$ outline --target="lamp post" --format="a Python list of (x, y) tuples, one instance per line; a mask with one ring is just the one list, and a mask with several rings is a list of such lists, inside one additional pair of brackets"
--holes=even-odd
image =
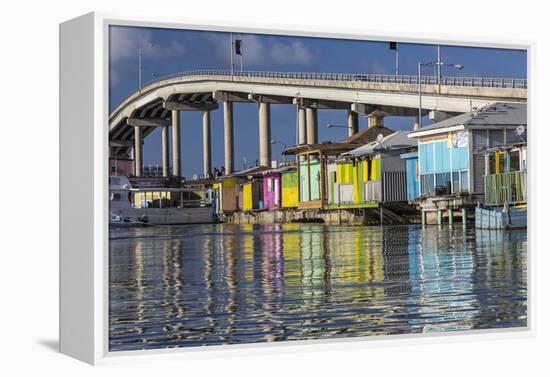
[[(421, 71), (422, 66), (432, 66), (437, 67), (439, 73), (442, 66), (452, 67), (460, 70), (464, 68), (464, 65), (460, 64), (456, 64), (444, 63), (439, 61), (435, 62), (425, 62), (427, 63), (418, 62), (418, 98), (419, 96), (418, 105), (418, 127), (422, 129), (422, 90)], [(437, 80), (438, 84), (440, 81), (439, 76)]]
[(141, 45), (138, 51), (138, 66), (139, 86), (139, 90), (141, 93), (142, 85), (142, 52), (145, 47), (153, 48), (153, 44), (149, 43), (146, 44), (142, 45)]
[(234, 45), (233, 38), (233, 34), (231, 31), (230, 36), (230, 60), (231, 76), (235, 75), (234, 74)]

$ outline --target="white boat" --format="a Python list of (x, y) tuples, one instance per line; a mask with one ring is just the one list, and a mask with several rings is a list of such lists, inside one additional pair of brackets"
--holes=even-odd
[(111, 176), (109, 180), (109, 196), (110, 224), (115, 227), (128, 226), (163, 225), (209, 223), (214, 222), (212, 203), (212, 195), (210, 190), (206, 190), (182, 188), (155, 188), (133, 188), (127, 176)]

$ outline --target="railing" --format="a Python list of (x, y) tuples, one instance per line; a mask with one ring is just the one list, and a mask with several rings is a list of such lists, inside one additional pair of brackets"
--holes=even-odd
[(527, 173), (524, 171), (518, 171), (514, 172), (489, 175), (484, 176), (484, 183), (485, 205), (503, 205), (506, 201), (510, 204), (526, 203), (527, 199)]
[(384, 172), (382, 175), (382, 202), (390, 202), (407, 201), (406, 173), (403, 171), (397, 171), (395, 172)]
[[(341, 81), (406, 84), (413, 84), (418, 85), (418, 75), (396, 75), (374, 74), (350, 73), (327, 73), (305, 72), (288, 72), (254, 71), (233, 72), (226, 70), (195, 70), (191, 71), (181, 72), (159, 77), (154, 80), (147, 83), (146, 85), (151, 85), (161, 81), (178, 78), (192, 76), (223, 76), (253, 78), (265, 78), (307, 80)], [(442, 77), (440, 84), (447, 86), (472, 87), (508, 88), (527, 89), (527, 79), (509, 78), (477, 77)], [(438, 85), (437, 76), (421, 76), (420, 80), (423, 85)]]

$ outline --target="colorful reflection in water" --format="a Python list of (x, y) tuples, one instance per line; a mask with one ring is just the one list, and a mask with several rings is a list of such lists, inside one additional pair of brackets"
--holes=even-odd
[(384, 227), (339, 227), (316, 224), (278, 224), (274, 225), (205, 225), (118, 229), (111, 229), (110, 248), (110, 351), (308, 339), (526, 326), (526, 260), (527, 240), (526, 231), (500, 232), (469, 229), (408, 226)]

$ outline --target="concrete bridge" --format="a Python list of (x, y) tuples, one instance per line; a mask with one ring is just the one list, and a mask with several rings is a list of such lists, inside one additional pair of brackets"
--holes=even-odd
[[(384, 115), (415, 116), (417, 125), (419, 86), (418, 76), (393, 75), (266, 72), (193, 71), (170, 75), (150, 83), (131, 95), (112, 111), (109, 118), (110, 153), (112, 157), (127, 155), (133, 149), (136, 176), (141, 176), (143, 138), (157, 127), (162, 127), (162, 155), (163, 175), (168, 177), (169, 155), (168, 127), (172, 127), (172, 147), (173, 175), (181, 176), (181, 153), (179, 111), (202, 111), (204, 176), (211, 175), (210, 111), (218, 109), (219, 103), (223, 102), (224, 120), (224, 163), (226, 175), (234, 171), (233, 126), (233, 102), (258, 103), (258, 109), (260, 164), (268, 166), (271, 160), (271, 143), (270, 106), (276, 104), (293, 104), (297, 106), (298, 144), (316, 143), (318, 134), (317, 111), (321, 109), (339, 109), (347, 111), (349, 135), (358, 132), (358, 115), (369, 116), (369, 125), (379, 124)], [(423, 116), (428, 113), (435, 119), (441, 119), (498, 101), (523, 102), (527, 101), (527, 81), (523, 79), (468, 77), (442, 77), (439, 82), (435, 76), (421, 76)]]

